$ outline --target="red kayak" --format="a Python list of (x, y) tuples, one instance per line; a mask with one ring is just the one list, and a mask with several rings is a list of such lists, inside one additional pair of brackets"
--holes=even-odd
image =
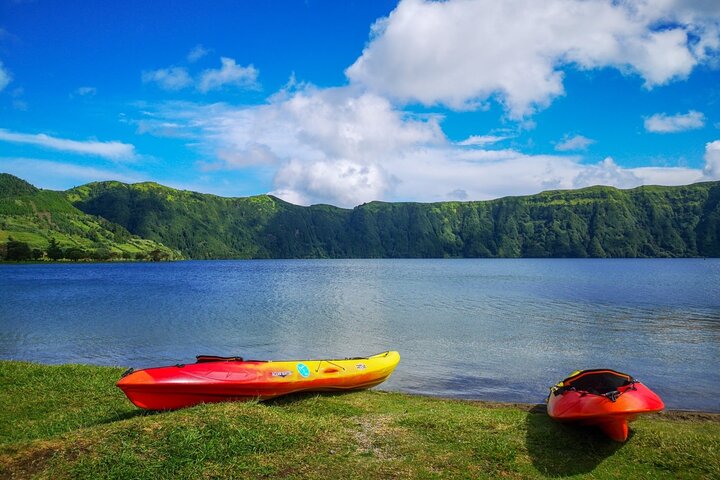
[(547, 410), (550, 417), (559, 421), (598, 427), (613, 440), (623, 442), (628, 439), (628, 423), (641, 414), (661, 411), (664, 407), (664, 403), (657, 394), (629, 375), (608, 369), (578, 370), (553, 387), (547, 403)]
[(130, 369), (116, 384), (137, 407), (153, 410), (164, 410), (181, 408), (203, 403), (257, 399), (264, 400), (291, 393), (306, 391), (354, 390), (369, 388), (379, 384), (386, 380), (398, 364), (400, 357), (397, 352), (390, 351), (372, 356), (338, 359), (279, 361), (244, 360), (238, 357), (197, 356), (197, 363), (144, 369), (135, 371)]

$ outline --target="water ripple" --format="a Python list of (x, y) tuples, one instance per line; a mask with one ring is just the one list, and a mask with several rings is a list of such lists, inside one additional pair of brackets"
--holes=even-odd
[(239, 355), (255, 358), (347, 357), (394, 349), (401, 351), (402, 364), (383, 388), (444, 396), (535, 402), (544, 400), (548, 386), (576, 368), (608, 367), (630, 372), (655, 388), (671, 407), (720, 410), (716, 397), (720, 397), (720, 260), (292, 260), (274, 261), (179, 262), (166, 264), (0, 265), (0, 357), (53, 363), (74, 362), (138, 367), (192, 361), (196, 354)]

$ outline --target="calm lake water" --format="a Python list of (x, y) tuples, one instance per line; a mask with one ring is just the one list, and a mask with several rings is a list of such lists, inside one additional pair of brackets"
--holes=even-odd
[(55, 363), (69, 362), (140, 367), (192, 362), (196, 354), (240, 355), (246, 358), (277, 359), (360, 356), (395, 349), (402, 354), (401, 364), (382, 389), (462, 398), (530, 402), (543, 402), (549, 387), (575, 369), (607, 367), (630, 373), (659, 393), (669, 407), (720, 411), (720, 259), (648, 260), (465, 260), (323, 260), (179, 262), (171, 263), (0, 265), (0, 358)]

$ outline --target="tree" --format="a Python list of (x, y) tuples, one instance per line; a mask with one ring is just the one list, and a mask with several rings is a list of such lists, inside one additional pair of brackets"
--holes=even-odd
[(77, 261), (84, 258), (87, 258), (87, 253), (82, 249), (78, 247), (69, 247), (65, 252), (65, 257), (70, 260)]
[(149, 255), (151, 260), (155, 262), (161, 261), (169, 259), (169, 255), (165, 252), (162, 251), (158, 249), (151, 251)]
[(32, 259), (32, 251), (28, 244), (24, 242), (16, 241), (11, 239), (7, 242), (6, 259), (12, 261), (21, 261), (28, 260)]
[(106, 247), (101, 246), (101, 247), (95, 249), (91, 254), (93, 259), (98, 260), (106, 260), (110, 259), (112, 255), (110, 250)]
[(62, 248), (59, 245), (53, 236), (50, 240), (47, 252), (48, 257), (53, 260), (58, 260), (64, 257), (64, 253)]

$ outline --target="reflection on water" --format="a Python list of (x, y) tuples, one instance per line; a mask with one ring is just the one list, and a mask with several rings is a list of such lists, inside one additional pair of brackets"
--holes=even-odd
[(188, 361), (200, 353), (274, 359), (359, 356), (396, 348), (403, 355), (399, 368), (383, 388), (418, 393), (481, 399), (542, 402), (549, 386), (577, 368), (608, 367), (631, 373), (662, 395), (670, 407), (720, 411), (720, 260), (321, 260), (184, 262), (157, 264), (0, 265), (0, 358), (30, 360), (50, 363), (73, 362), (139, 367)]

